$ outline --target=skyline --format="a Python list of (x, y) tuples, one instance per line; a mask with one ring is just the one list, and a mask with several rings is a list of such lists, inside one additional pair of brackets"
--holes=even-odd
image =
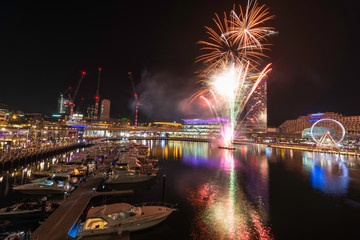
[[(196, 42), (203, 39), (206, 34), (204, 26), (212, 26), (214, 13), (230, 12), (234, 1), (198, 1), (194, 3), (187, 1), (179, 1), (165, 4), (160, 1), (146, 2), (142, 4), (127, 2), (123, 4), (109, 1), (93, 4), (79, 1), (70, 5), (50, 3), (28, 3), (24, 1), (16, 1), (1, 4), (0, 46), (1, 56), (0, 75), (3, 85), (1, 100), (12, 108), (29, 112), (56, 112), (56, 98), (70, 86), (74, 87), (84, 70), (88, 75), (80, 87), (76, 102), (85, 97), (84, 105), (93, 102), (96, 91), (98, 66), (103, 69), (100, 87), (100, 97), (111, 100), (112, 117), (133, 117), (134, 107), (130, 107), (133, 97), (131, 83), (127, 76), (128, 72), (134, 72), (134, 81), (138, 92), (151, 101), (140, 108), (140, 119), (146, 117), (155, 120), (176, 120), (184, 112), (196, 113), (196, 106), (184, 107), (183, 111), (174, 111), (174, 103), (186, 104), (186, 99), (192, 96), (197, 79), (195, 72), (199, 69), (199, 65), (194, 63), (196, 58), (200, 53), (200, 47)], [(272, 26), (280, 33), (268, 41), (273, 44), (266, 63), (272, 63), (273, 71), (269, 74), (268, 85), (268, 118), (269, 126), (279, 125), (286, 120), (317, 112), (337, 112), (347, 115), (360, 115), (354, 106), (358, 102), (355, 88), (357, 56), (360, 51), (353, 47), (352, 42), (357, 42), (359, 36), (351, 30), (356, 29), (356, 8), (353, 1), (345, 1), (337, 4), (323, 1), (307, 1), (299, 3), (295, 1), (257, 1), (261, 4), (266, 4), (275, 16)], [(245, 3), (247, 1), (235, 1), (236, 5)]]

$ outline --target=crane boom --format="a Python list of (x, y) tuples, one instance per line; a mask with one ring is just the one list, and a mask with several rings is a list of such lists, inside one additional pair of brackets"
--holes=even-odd
[(140, 104), (137, 93), (136, 93), (133, 80), (132, 73), (133, 72), (128, 72), (129, 77), (131, 81), (133, 90), (136, 103), (136, 107), (135, 116), (134, 128), (137, 128), (138, 113), (138, 109), (140, 105)]
[(86, 74), (85, 72), (82, 72), (82, 74), (78, 84), (74, 93), (72, 97), (71, 97), (69, 93), (70, 100), (69, 98), (70, 102), (69, 104), (70, 106), (70, 121), (74, 120), (73, 119), (73, 113), (75, 104), (74, 103), (75, 99), (81, 83), (83, 79)]
[(137, 99), (137, 94), (135, 90), (133, 79), (132, 74), (132, 72), (128, 72), (129, 77), (131, 81), (134, 95), (135, 99), (136, 101)]
[(75, 90), (74, 94), (72, 98), (72, 102), (74, 103), (76, 96), (82, 81), (86, 73), (84, 72), (82, 72), (82, 74), (78, 84)]
[(99, 90), (100, 82), (101, 70), (103, 69), (99, 68), (98, 79), (97, 89), (95, 99), (95, 111), (94, 116), (95, 114), (95, 119), (99, 120), (97, 119), (99, 119), (98, 113), (99, 105)]

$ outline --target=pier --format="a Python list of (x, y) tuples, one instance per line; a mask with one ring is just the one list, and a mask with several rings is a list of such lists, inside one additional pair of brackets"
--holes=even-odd
[[(55, 212), (40, 225), (32, 235), (31, 239), (38, 240), (46, 240), (50, 239), (55, 240), (74, 239), (68, 235), (68, 233), (79, 218), (92, 198), (96, 196), (107, 195), (126, 195), (134, 193), (131, 191), (100, 192), (93, 191), (103, 182), (103, 179), (100, 174), (96, 176), (89, 177), (88, 181), (76, 189), (58, 208)], [(121, 233), (121, 239), (130, 239), (129, 233)]]

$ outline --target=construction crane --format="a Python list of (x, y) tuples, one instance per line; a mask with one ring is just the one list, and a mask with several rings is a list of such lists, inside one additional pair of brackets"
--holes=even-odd
[(135, 119), (134, 128), (137, 128), (138, 114), (138, 109), (141, 104), (140, 105), (140, 101), (136, 92), (135, 89), (133, 81), (132, 72), (128, 72), (129, 77), (131, 81), (133, 90), (136, 103)]
[(84, 100), (84, 98), (81, 98), (81, 100), (77, 107), (75, 112), (78, 113), (80, 112), (80, 108)]
[(100, 82), (101, 70), (103, 69), (99, 68), (98, 69), (99, 73), (98, 74), (98, 81), (96, 94), (95, 99), (95, 113), (94, 113), (96, 121), (97, 120), (99, 120), (98, 112), (99, 106), (99, 90)]
[[(82, 74), (77, 86), (73, 95), (73, 96), (70, 95), (70, 91), (68, 95), (69, 97), (69, 102), (67, 104), (69, 105), (70, 109), (70, 116), (69, 120), (72, 121), (73, 121), (73, 113), (75, 104), (74, 104), (76, 96), (82, 81), (86, 74), (85, 72), (82, 72)], [(68, 88), (71, 89), (71, 88), (72, 87)]]

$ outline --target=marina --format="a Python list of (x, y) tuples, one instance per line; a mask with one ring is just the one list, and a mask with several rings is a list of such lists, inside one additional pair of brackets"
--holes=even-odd
[[(47, 164), (48, 171), (44, 169), (44, 163), (38, 171), (27, 170), (28, 183), (16, 186), (16, 184), (12, 186), (12, 191), (22, 196), (26, 195), (41, 198), (41, 205), (45, 206), (50, 204), (47, 201), (59, 206), (47, 219), (42, 206), (38, 211), (40, 216), (34, 220), (38, 219), (41, 220), (40, 224), (31, 235), (31, 239), (70, 239), (90, 237), (85, 228), (81, 231), (85, 236), (78, 230), (74, 232), (73, 228), (78, 225), (89, 209), (88, 207), (93, 198), (99, 198), (128, 195), (134, 194), (133, 187), (140, 182), (147, 182), (156, 176), (155, 172), (150, 174), (155, 159), (148, 159), (148, 146), (137, 145), (138, 149), (132, 144), (115, 144), (111, 142), (105, 143), (106, 139), (102, 139), (103, 142), (94, 143), (87, 148), (86, 147), (79, 151), (71, 152), (70, 156), (66, 157), (64, 162), (53, 158), (51, 164)], [(118, 229), (121, 224), (117, 224), (112, 232), (105, 232), (101, 234), (110, 233), (117, 233), (116, 239), (129, 239), (129, 231), (132, 230), (128, 227), (123, 230)], [(116, 181), (111, 183), (112, 186), (119, 185), (126, 188), (123, 190), (119, 190), (103, 191), (106, 183), (105, 180), (112, 176), (116, 176)], [(14, 211), (7, 207), (2, 211), (9, 211), (7, 215), (3, 214), (3, 219), (7, 221), (12, 216), (18, 215), (18, 206), (24, 206), (19, 204), (13, 206)], [(121, 155), (121, 162), (127, 169), (123, 169), (114, 163), (119, 160)], [(30, 215), (33, 211), (21, 211), (25, 215)], [(137, 163), (131, 169), (128, 164), (132, 162)], [(117, 177), (120, 173), (122, 181), (120, 182)], [(20, 223), (17, 228), (23, 228)], [(158, 223), (166, 219), (163, 217)], [(139, 161), (135, 158), (139, 155)], [(143, 168), (140, 163), (145, 164)], [(77, 174), (73, 175), (76, 169)], [(136, 180), (139, 176), (141, 180)], [(7, 184), (5, 190), (7, 193)], [(49, 201), (46, 196), (50, 197)], [(27, 204), (29, 208), (32, 206)], [(132, 223), (131, 219), (128, 223)]]
[[(221, 239), (231, 239), (232, 235), (247, 234), (256, 240), (261, 232), (268, 239), (288, 239), (295, 230), (303, 238), (314, 231), (313, 221), (305, 224), (306, 219), (314, 218), (321, 213), (326, 215), (329, 220), (315, 225), (321, 236), (339, 236), (336, 232), (328, 230), (328, 226), (335, 225), (342, 230), (351, 222), (359, 220), (358, 216), (360, 202), (355, 193), (360, 187), (357, 183), (360, 167), (355, 157), (288, 149), (273, 148), (257, 145), (234, 145), (235, 150), (221, 149), (207, 142), (164, 141), (140, 141), (133, 145), (125, 145), (119, 141), (103, 143), (101, 151), (99, 147), (82, 149), (77, 153), (75, 152), (68, 156), (82, 156), (90, 162), (100, 156), (104, 157), (94, 170), (68, 194), (49, 195), (46, 203), (55, 203), (59, 206), (43, 220), (39, 217), (40, 225), (32, 227), (26, 223), (17, 224), (21, 232), (31, 227), (31, 239), (130, 239), (134, 240), (147, 239), (208, 239), (211, 235)], [(120, 155), (134, 156), (140, 146), (147, 146), (148, 154), (156, 158), (160, 167), (154, 180), (147, 183), (118, 184), (114, 189), (105, 184), (106, 175), (119, 159), (126, 159)], [(176, 211), (152, 225), (144, 225), (145, 230), (129, 228), (126, 222), (127, 216), (142, 216), (140, 207), (155, 205), (159, 209), (168, 207)], [(341, 236), (352, 236), (355, 230), (348, 229)], [(287, 191), (285, 199), (278, 197), (279, 192)], [(302, 194), (311, 199), (311, 203), (303, 202)], [(339, 217), (344, 218), (342, 223), (330, 223)], [(294, 224), (288, 225), (284, 219), (292, 218)], [(12, 193), (7, 195), (16, 201), (14, 188)], [(140, 171), (139, 169), (129, 170), (128, 165), (124, 171)], [(317, 210), (311, 210), (310, 205), (316, 206)], [(283, 201), (293, 201), (290, 206)], [(305, 232), (302, 228), (304, 225), (309, 228)], [(139, 154), (139, 159), (143, 159), (143, 154)], [(295, 174), (291, 176), (290, 168)], [(178, 221), (184, 222), (180, 227)], [(2, 175), (2, 182), (6, 181)], [(329, 212), (325, 214), (325, 207)], [(288, 210), (282, 211), (285, 206)]]

